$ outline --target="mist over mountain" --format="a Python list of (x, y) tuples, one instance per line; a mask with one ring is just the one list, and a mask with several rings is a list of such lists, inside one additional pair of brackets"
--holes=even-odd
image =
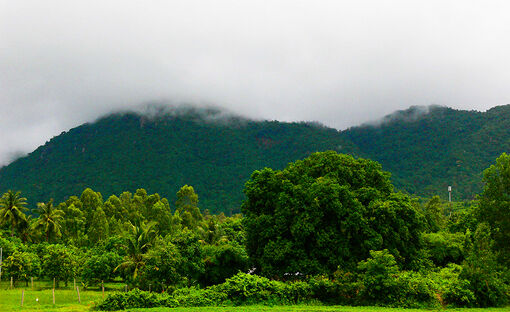
[(85, 188), (89, 187), (102, 193), (105, 199), (113, 194), (144, 188), (151, 193), (156, 192), (170, 199), (175, 198), (175, 194), (184, 184), (193, 185), (200, 198), (200, 207), (215, 212), (237, 213), (243, 198), (242, 189), (253, 171), (266, 167), (281, 169), (288, 163), (303, 158), (316, 151), (332, 150), (379, 161), (384, 169), (391, 172), (393, 182), (399, 190), (422, 196), (441, 195), (445, 198), (447, 186), (452, 184), (454, 200), (473, 198), (481, 189), (481, 173), (500, 153), (510, 151), (510, 105), (505, 105), (483, 112), (458, 110), (441, 106), (415, 107), (386, 116), (381, 121), (339, 131), (316, 123), (265, 121), (255, 121), (229, 113), (218, 108), (194, 108), (190, 107), (160, 108), (153, 106), (144, 111), (115, 113), (64, 132), (29, 154), (0, 169), (0, 192), (8, 189), (21, 190), (31, 205), (54, 198), (58, 202), (71, 195), (80, 195)]
[(73, 194), (79, 195), (87, 186), (101, 192), (105, 198), (112, 194), (144, 188), (151, 193), (157, 192), (171, 200), (180, 187), (186, 184), (194, 186), (200, 197), (200, 208), (214, 211), (237, 212), (241, 203), (243, 186), (253, 171), (264, 167), (283, 168), (287, 163), (307, 156), (311, 153), (320, 150), (334, 149), (340, 152), (353, 153), (357, 149), (339, 135), (337, 130), (309, 123), (284, 123), (276, 121), (255, 121), (232, 115), (214, 108), (181, 108), (176, 110), (164, 109), (157, 113), (124, 112), (106, 116), (92, 123), (85, 124), (62, 133), (28, 155), (17, 160), (0, 170), (0, 189), (20, 189), (33, 207), (36, 202), (46, 201), (50, 198), (60, 201)]

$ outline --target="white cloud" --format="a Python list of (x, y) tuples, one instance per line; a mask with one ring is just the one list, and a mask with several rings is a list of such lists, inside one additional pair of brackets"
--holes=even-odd
[(340, 129), (378, 118), (395, 110), (414, 105), (437, 104), (469, 109), (483, 109), (510, 102), (510, 95), (507, 90), (510, 79), (509, 42), (510, 24), (506, 15), (510, 5), (505, 1), (279, 1), (16, 1), (0, 0), (0, 140), (0, 163), (5, 163), (12, 152), (28, 152), (60, 132), (111, 111), (153, 101), (212, 103), (249, 116), (282, 120), (315, 120)]

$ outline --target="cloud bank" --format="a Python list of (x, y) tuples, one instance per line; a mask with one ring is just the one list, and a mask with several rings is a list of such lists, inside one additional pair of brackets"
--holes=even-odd
[(144, 1), (0, 1), (0, 164), (5, 164), (21, 152), (28, 152), (60, 132), (113, 111), (134, 108), (149, 102), (192, 103), (199, 106), (218, 105), (243, 116), (286, 121), (313, 120), (341, 129), (379, 118), (396, 110), (415, 105), (439, 104), (459, 108), (484, 110), (496, 105), (510, 103), (508, 88), (510, 81), (510, 50), (508, 13), (510, 5), (507, 1), (343, 1)]

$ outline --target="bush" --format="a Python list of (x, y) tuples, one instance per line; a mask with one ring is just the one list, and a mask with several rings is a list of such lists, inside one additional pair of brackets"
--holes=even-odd
[(368, 259), (359, 263), (358, 268), (362, 272), (361, 279), (362, 288), (360, 294), (363, 302), (372, 304), (376, 303), (387, 304), (392, 303), (396, 301), (396, 295), (398, 291), (398, 285), (395, 277), (399, 272), (394, 256), (392, 255), (386, 249), (381, 251), (370, 251), (371, 258)]
[(396, 280), (397, 290), (395, 301), (390, 305), (406, 308), (424, 308), (437, 307), (440, 303), (434, 293), (435, 285), (433, 281), (427, 277), (417, 272), (409, 271), (404, 271), (399, 274)]
[(177, 289), (172, 295), (172, 296), (179, 306), (190, 307), (210, 306), (214, 306), (222, 304), (227, 300), (227, 295), (210, 288), (204, 289), (200, 289), (193, 287), (187, 287), (185, 288)]
[(97, 305), (97, 309), (100, 310), (110, 311), (127, 309), (138, 308), (148, 308), (165, 306), (168, 307), (178, 307), (178, 302), (166, 294), (159, 294), (142, 291), (135, 289), (128, 292), (120, 292), (108, 295), (107, 298)]
[(436, 285), (439, 298), (440, 301), (443, 306), (466, 307), (470, 307), (474, 305), (476, 300), (474, 294), (470, 289), (470, 283), (468, 280), (460, 278), (460, 274), (463, 268), (459, 265), (451, 264), (441, 270), (437, 273), (432, 273), (428, 276), (433, 280)]
[(292, 293), (292, 290), (297, 291), (299, 288), (288, 287), (286, 283), (276, 281), (272, 281), (264, 277), (242, 273), (239, 273), (226, 280), (225, 283), (213, 286), (209, 288), (217, 292), (226, 294), (227, 298), (232, 301), (235, 305), (258, 303), (270, 301), (270, 302), (283, 303), (293, 302), (291, 298), (303, 296)]
[(357, 294), (360, 284), (353, 280), (352, 274), (340, 272), (339, 271), (335, 273), (335, 279), (332, 280), (325, 276), (318, 276), (312, 277), (307, 281), (310, 288), (312, 298), (328, 304), (353, 304), (357, 298)]
[(387, 250), (381, 251), (370, 251), (372, 257), (359, 263), (358, 268), (363, 272), (361, 276), (361, 290), (359, 294), (359, 302), (364, 303), (403, 307), (429, 307), (438, 305), (439, 303), (434, 293), (435, 285), (430, 279), (417, 272), (409, 271), (399, 272), (395, 259)]

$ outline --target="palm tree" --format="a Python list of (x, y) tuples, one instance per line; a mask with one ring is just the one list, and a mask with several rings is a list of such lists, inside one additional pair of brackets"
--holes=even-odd
[(20, 196), (20, 191), (16, 192), (9, 190), (0, 198), (0, 223), (4, 224), (9, 223), (11, 228), (11, 236), (14, 236), (15, 229), (18, 225), (26, 223), (26, 216), (24, 212), (28, 209), (25, 206), (27, 205), (26, 198)]
[(134, 281), (138, 275), (138, 271), (145, 265), (145, 254), (153, 244), (157, 236), (156, 226), (158, 222), (152, 221), (148, 223), (143, 222), (138, 225), (129, 224), (129, 231), (126, 242), (123, 246), (126, 251), (126, 255), (123, 262), (114, 270), (121, 268), (125, 270), (133, 270), (133, 275), (132, 277)]
[(40, 214), (34, 225), (34, 229), (40, 230), (44, 233), (46, 237), (46, 241), (49, 242), (51, 236), (61, 237), (61, 225), (63, 221), (64, 213), (62, 210), (58, 209), (53, 206), (53, 198), (47, 203), (37, 203), (38, 208), (37, 211)]

